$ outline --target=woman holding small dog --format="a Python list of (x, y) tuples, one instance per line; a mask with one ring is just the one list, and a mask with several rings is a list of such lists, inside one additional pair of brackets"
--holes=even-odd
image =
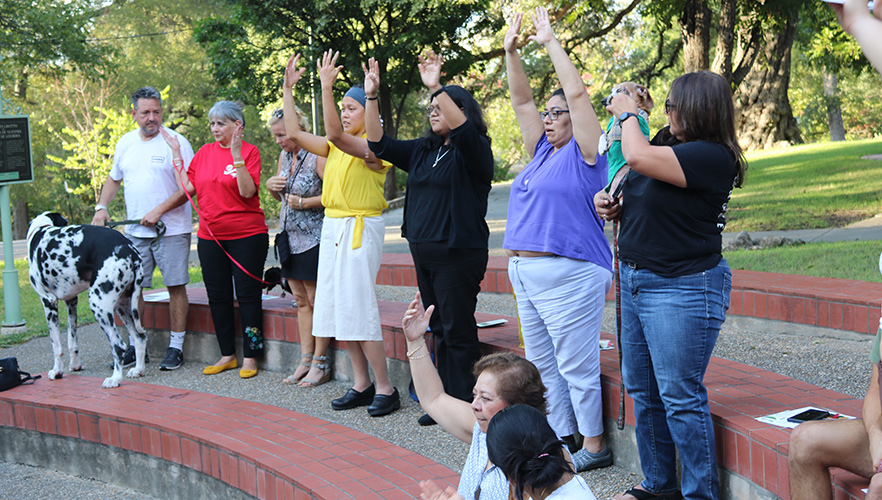
[[(606, 186), (607, 161), (597, 150), (602, 132), (599, 121), (578, 71), (554, 35), (546, 9), (538, 7), (534, 19), (536, 33), (528, 39), (546, 47), (562, 88), (552, 94), (543, 112), (539, 113), (517, 50), (522, 14), (515, 15), (505, 36), (504, 45), (511, 100), (526, 147), (533, 159), (512, 183), (504, 245), (509, 258), (509, 276), (516, 296), (527, 358), (537, 366), (548, 389), (549, 424), (570, 445), (577, 472), (612, 465), (612, 453), (604, 443), (599, 358), (599, 338), (606, 293), (612, 282), (611, 250), (603, 232), (603, 223), (596, 214), (591, 194)], [(578, 447), (577, 430), (585, 439)]]
[[(234, 287), (243, 330), (243, 363), (239, 373), (241, 379), (257, 376), (256, 359), (263, 354), (261, 283), (258, 278), (262, 275), (268, 244), (268, 232), (258, 196), (260, 181), (260, 154), (255, 146), (243, 141), (245, 119), (240, 105), (229, 101), (219, 101), (209, 111), (210, 128), (216, 142), (204, 145), (195, 155), (187, 171), (182, 168), (180, 149), (175, 138), (161, 130), (172, 150), (176, 174), (189, 194), (198, 196), (200, 219), (197, 248), (221, 357), (215, 364), (205, 367), (203, 373), (209, 376), (238, 367), (235, 348)], [(245, 269), (240, 270), (233, 258)]]
[[(283, 119), (284, 113), (280, 108), (272, 113), (268, 123), (270, 130), (281, 149), (278, 173), (267, 180), (266, 186), (275, 199), (283, 202), (280, 211), (280, 226), (289, 243), (290, 255), (284, 260), (280, 254), (282, 279), (286, 279), (298, 308), (297, 317), (301, 351), (301, 362), (292, 375), (283, 379), (283, 383), (296, 384), (300, 387), (313, 387), (328, 381), (331, 373), (327, 356), (330, 338), (312, 336), (313, 307), (315, 299), (319, 247), (324, 209), (321, 203), (322, 179), (324, 175), (325, 159), (303, 149), (288, 137)], [(308, 120), (295, 105), (294, 110), (298, 127), (302, 130), (308, 129)]]
[[(703, 379), (729, 303), (731, 272), (720, 252), (727, 204), (733, 188), (741, 186), (747, 166), (736, 138), (731, 90), (724, 77), (705, 71), (683, 75), (673, 82), (665, 107), (672, 133), (680, 143), (673, 146), (653, 146), (646, 140), (636, 121), (637, 104), (622, 94), (614, 95), (607, 109), (622, 121), (622, 151), (631, 171), (624, 187), (625, 204), (618, 204), (602, 189), (595, 196), (596, 211), (607, 220), (620, 219), (619, 243), (622, 316), (623, 381), (634, 402), (637, 444), (644, 476), (642, 483), (615, 498), (619, 500), (680, 499), (719, 499), (714, 431)], [(678, 485), (676, 459), (677, 450), (682, 464), (682, 480)]]

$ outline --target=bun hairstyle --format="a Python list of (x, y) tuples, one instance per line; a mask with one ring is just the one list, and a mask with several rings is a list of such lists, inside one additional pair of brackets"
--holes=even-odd
[(490, 462), (499, 467), (513, 485), (516, 500), (524, 500), (524, 490), (528, 486), (535, 491), (556, 485), (566, 472), (575, 473), (564, 455), (564, 443), (558, 439), (543, 413), (537, 409), (523, 404), (519, 404), (503, 409), (492, 418), (488, 426), (486, 443)]

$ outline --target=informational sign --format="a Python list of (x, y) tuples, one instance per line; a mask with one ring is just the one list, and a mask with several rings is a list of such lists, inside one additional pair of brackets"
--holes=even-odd
[(27, 116), (9, 116), (0, 118), (0, 184), (24, 183), (33, 181), (33, 174), (32, 157), (29, 128), (29, 120)]

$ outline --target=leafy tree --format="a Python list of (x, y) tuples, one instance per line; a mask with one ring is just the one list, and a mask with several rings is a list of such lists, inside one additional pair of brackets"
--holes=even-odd
[[(195, 37), (206, 50), (212, 63), (212, 72), (227, 94), (255, 103), (277, 100), (284, 64), (293, 52), (302, 52), (306, 60), (316, 60), (325, 49), (339, 50), (344, 73), (338, 84), (339, 90), (364, 80), (361, 65), (370, 57), (377, 58), (383, 77), (379, 92), (381, 112), (386, 132), (396, 138), (407, 110), (408, 96), (416, 89), (423, 89), (416, 65), (418, 54), (431, 47), (445, 56), (444, 69), (449, 77), (465, 71), (475, 60), (468, 46), (478, 35), (501, 27), (501, 20), (492, 14), (490, 0), (403, 0), (394, 2), (386, 0), (307, 0), (296, 2), (276, 0), (227, 0), (234, 10), (232, 16), (212, 18), (200, 24)], [(386, 186), (386, 198), (394, 197), (394, 172), (389, 173)], [(308, 101), (314, 97), (299, 95), (297, 100)]]

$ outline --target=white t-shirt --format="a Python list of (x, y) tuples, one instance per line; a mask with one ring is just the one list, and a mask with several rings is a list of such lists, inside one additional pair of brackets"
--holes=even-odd
[(597, 500), (587, 483), (579, 475), (574, 475), (571, 480), (552, 492), (545, 500)]
[[(110, 177), (117, 181), (123, 180), (127, 219), (140, 220), (150, 211), (166, 200), (180, 188), (173, 173), (172, 152), (160, 132), (147, 141), (142, 141), (139, 128), (124, 135), (116, 145)], [(190, 202), (186, 203), (165, 213), (161, 218), (166, 227), (166, 235), (188, 234), (192, 232), (192, 219)], [(188, 168), (194, 155), (191, 145), (181, 134), (167, 128), (167, 132), (176, 136), (179, 142), (185, 168)], [(126, 233), (135, 237), (150, 238), (156, 236), (156, 230), (137, 224), (126, 226)]]

